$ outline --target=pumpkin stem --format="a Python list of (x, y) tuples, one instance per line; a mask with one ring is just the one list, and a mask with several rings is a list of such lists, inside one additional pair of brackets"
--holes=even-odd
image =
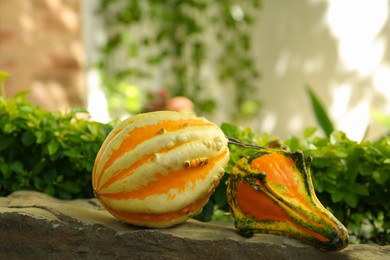
[(245, 143), (242, 141), (238, 139), (232, 137), (226, 136), (226, 138), (227, 138), (229, 142), (227, 143), (237, 145), (247, 148), (260, 149), (265, 149), (265, 147), (252, 144)]

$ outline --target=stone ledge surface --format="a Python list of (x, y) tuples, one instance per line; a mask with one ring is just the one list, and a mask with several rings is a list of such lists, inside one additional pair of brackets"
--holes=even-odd
[(257, 234), (250, 238), (244, 238), (237, 234), (232, 223), (204, 223), (193, 220), (168, 229), (150, 229), (135, 227), (118, 221), (102, 208), (95, 199), (90, 199), (66, 201), (53, 198), (41, 193), (29, 191), (18, 191), (8, 196), (0, 198), (0, 259), (155, 259), (305, 259), (357, 259), (372, 260), (390, 259), (390, 246), (368, 245), (350, 245), (345, 249), (339, 252), (325, 252), (287, 237), (263, 234)]

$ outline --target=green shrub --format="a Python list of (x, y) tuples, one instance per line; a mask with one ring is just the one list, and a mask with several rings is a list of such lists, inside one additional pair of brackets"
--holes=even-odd
[(77, 116), (82, 110), (74, 110), (66, 114), (49, 112), (27, 102), (24, 93), (20, 93), (13, 98), (6, 99), (0, 96), (0, 195), (4, 196), (14, 191), (24, 189), (41, 191), (53, 196), (65, 199), (92, 197), (91, 173), (96, 155), (103, 141), (111, 129), (111, 126), (89, 121)]

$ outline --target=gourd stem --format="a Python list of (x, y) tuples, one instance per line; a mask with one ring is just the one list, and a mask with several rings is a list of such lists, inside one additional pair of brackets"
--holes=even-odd
[(265, 149), (266, 147), (256, 145), (252, 144), (245, 143), (242, 141), (238, 139), (232, 137), (226, 136), (227, 140), (228, 138), (229, 144), (231, 144), (238, 145), (246, 148), (261, 149)]

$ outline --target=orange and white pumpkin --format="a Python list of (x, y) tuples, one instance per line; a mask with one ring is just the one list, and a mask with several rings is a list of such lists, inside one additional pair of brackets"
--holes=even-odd
[(92, 182), (95, 195), (103, 206), (112, 214), (119, 219), (134, 225), (159, 228), (172, 226), (183, 222), (200, 212), (217, 186), (227, 164), (229, 160), (228, 141), (217, 125), (201, 117), (170, 111), (159, 111), (136, 115), (125, 120), (118, 124), (107, 137), (97, 155), (92, 175)]

